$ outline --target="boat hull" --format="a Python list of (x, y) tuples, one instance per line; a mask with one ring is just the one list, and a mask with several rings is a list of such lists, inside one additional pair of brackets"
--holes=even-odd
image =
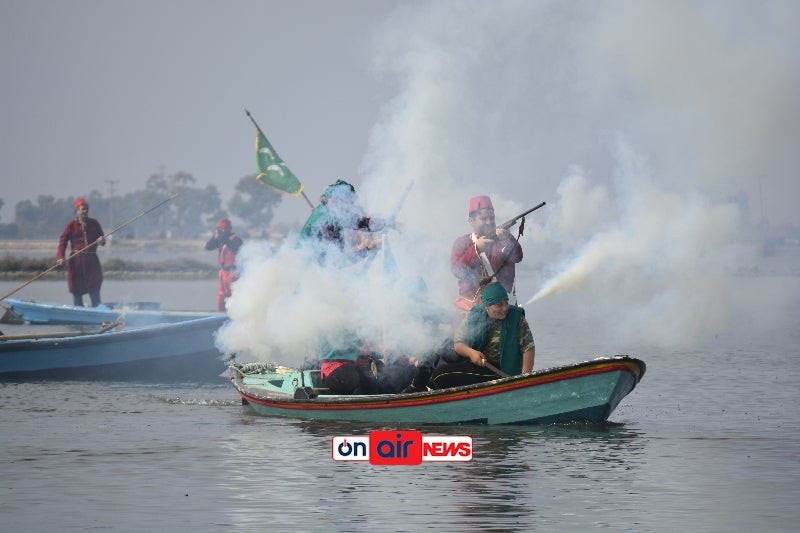
[(246, 385), (242, 375), (235, 375), (232, 380), (237, 390), (253, 411), (262, 415), (321, 420), (339, 420), (386, 423), (408, 423), (457, 424), (461, 423), (500, 424), (538, 424), (573, 421), (605, 422), (626, 394), (631, 392), (643, 375), (646, 367), (642, 361), (624, 356), (614, 356), (463, 387), (409, 394), (360, 396), (320, 396), (309, 399), (295, 399), (290, 396), (269, 391), (264, 387)]
[(136, 327), (164, 323), (174, 323), (193, 319), (219, 315), (219, 313), (211, 313), (180, 311), (170, 311), (147, 309), (136, 309), (114, 308), (103, 305), (96, 307), (82, 307), (44, 302), (36, 302), (7, 298), (2, 302), (11, 308), (22, 320), (31, 324), (70, 325), (97, 325), (107, 322), (122, 321), (128, 326)]
[(221, 354), (214, 344), (214, 333), (226, 320), (225, 316), (214, 316), (170, 324), (162, 324), (76, 336), (10, 340), (0, 342), (0, 380), (50, 379), (108, 380), (143, 380), (165, 382), (218, 380), (225, 367)]

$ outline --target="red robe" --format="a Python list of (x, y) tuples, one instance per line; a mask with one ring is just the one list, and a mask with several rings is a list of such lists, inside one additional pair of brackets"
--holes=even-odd
[[(94, 292), (99, 292), (103, 279), (103, 273), (97, 253), (97, 244), (93, 244), (89, 249), (74, 257), (67, 262), (67, 275), (69, 291), (74, 294), (81, 295)], [(84, 249), (87, 245), (97, 241), (104, 233), (98, 221), (88, 217), (83, 227), (76, 219), (68, 223), (60, 237), (57, 254), (57, 259), (64, 259), (68, 241), (71, 246), (71, 253)]]
[(237, 235), (230, 233), (219, 239), (212, 237), (206, 244), (205, 248), (208, 250), (218, 249), (218, 260), (220, 267), (219, 273), (218, 298), (218, 311), (222, 312), (226, 311), (226, 300), (232, 296), (232, 283), (238, 279), (238, 273), (235, 269), (235, 258), (237, 253), (243, 242)]
[[(466, 234), (456, 239), (453, 245), (451, 253), (451, 271), (458, 280), (459, 296), (456, 301), (456, 305), (461, 309), (468, 310), (474, 305), (479, 302), (477, 294), (480, 281), (487, 274), (479, 257), (471, 234)], [(507, 291), (511, 294), (515, 278), (515, 264), (521, 261), (523, 257), (522, 247), (512, 236), (510, 241), (504, 249), (497, 240), (486, 255), (495, 273), (497, 281), (501, 283)]]

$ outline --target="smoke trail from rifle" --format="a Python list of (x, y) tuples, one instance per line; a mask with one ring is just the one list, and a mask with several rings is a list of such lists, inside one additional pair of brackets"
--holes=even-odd
[[(699, 193), (668, 192), (651, 180), (647, 163), (621, 142), (617, 153), (619, 169), (612, 188), (590, 184), (580, 172), (575, 172), (562, 183), (551, 220), (539, 232), (537, 239), (575, 244), (572, 254), (565, 248), (560, 264), (525, 305), (535, 304), (558, 295), (574, 294), (595, 316), (608, 317), (607, 331), (625, 337), (672, 344), (725, 328), (734, 310), (735, 278), (731, 276), (739, 265), (748, 264), (755, 254), (752, 244), (742, 240), (742, 222), (738, 206), (729, 202), (713, 202)], [(580, 224), (575, 220), (579, 215), (584, 217)]]

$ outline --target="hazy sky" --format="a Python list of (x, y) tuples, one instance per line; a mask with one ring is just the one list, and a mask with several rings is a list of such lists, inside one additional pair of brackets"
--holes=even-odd
[[(239, 1), (0, 0), (0, 100), (2, 107), (0, 155), (4, 222), (11, 221), (16, 202), (43, 194), (66, 195), (109, 190), (108, 179), (122, 193), (143, 187), (148, 176), (163, 166), (167, 173), (187, 171), (202, 185), (215, 183), (227, 201), (238, 178), (254, 171), (253, 130), (242, 109), (249, 107), (282, 157), (306, 185), (307, 194), (315, 201), (325, 185), (341, 177), (365, 187), (370, 197), (393, 197), (395, 190), (369, 191), (368, 180), (377, 175), (386, 181), (425, 180), (422, 166), (453, 185), (464, 185), (444, 207), (460, 209), (469, 193), (487, 191), (531, 205), (555, 197), (558, 185), (578, 165), (591, 182), (608, 183), (620, 168), (616, 156), (621, 141), (649, 163), (651, 176), (665, 187), (722, 201), (741, 193), (749, 195), (751, 216), (766, 215), (772, 223), (800, 223), (798, 175), (798, 4), (794, 1), (547, 2), (527, 1), (479, 2), (301, 1)], [(302, 221), (308, 210), (304, 200), (286, 197), (275, 221)], [(419, 187), (420, 192), (452, 193)]]
[[(180, 0), (154, 1), (84, 0), (30, 1), (0, 0), (0, 98), (2, 108), (0, 156), (4, 223), (13, 220), (13, 207), (20, 199), (35, 199), (39, 194), (78, 195), (97, 189), (105, 195), (109, 192), (108, 180), (117, 180), (116, 191), (124, 193), (144, 187), (146, 179), (163, 165), (166, 172), (187, 171), (202, 185), (215, 183), (227, 201), (238, 178), (255, 171), (254, 130), (243, 110), (249, 108), (281, 155), (304, 181), (310, 197), (316, 200), (325, 184), (341, 177), (355, 177), (380, 105), (392, 95), (372, 76), (370, 35), (393, 6), (393, 2), (353, 1), (232, 1)], [(284, 203), (298, 205), (301, 217), (309, 210), (304, 201), (286, 197)]]
[[(774, 325), (797, 313), (797, 283), (776, 295), (744, 300), (735, 273), (751, 271), (758, 249), (752, 228), (763, 214), (773, 226), (800, 223), (800, 149), (800, 2), (795, 0), (545, 1), (528, 0), (354, 1), (238, 1), (0, 0), (0, 64), (2, 217), (8, 223), (16, 202), (43, 194), (65, 196), (108, 191), (108, 180), (115, 180), (118, 193), (142, 188), (148, 176), (163, 166), (167, 174), (186, 170), (203, 185), (215, 183), (226, 201), (239, 178), (254, 171), (254, 130), (243, 111), (249, 108), (280, 155), (305, 184), (308, 195), (315, 202), (326, 185), (341, 177), (354, 183), (370, 214), (390, 214), (408, 183), (415, 183), (399, 218), (406, 231), (390, 235), (403, 274), (425, 277), (434, 303), (451, 306), (456, 286), (446, 261), (453, 238), (467, 231), (467, 201), (473, 195), (491, 193), (500, 221), (544, 200), (548, 206), (531, 217), (523, 243), (527, 279), (518, 290), (533, 318), (551, 303), (573, 298), (576, 310), (607, 320), (607, 332), (654, 342), (684, 342), (725, 329), (731, 317), (755, 316)], [(340, 311), (366, 298), (360, 277), (316, 287), (310, 269), (289, 249), (273, 250), (256, 241), (242, 253), (244, 271), (229, 310), (234, 322), (226, 346), (272, 353), (288, 305), (298, 305), (305, 324), (336, 330), (354, 322), (367, 325), (380, 314), (366, 304), (358, 317)], [(301, 223), (310, 211), (304, 200), (285, 196), (274, 222)], [(405, 300), (392, 308), (415, 311), (419, 302)], [(300, 354), (289, 338), (279, 349)], [(307, 300), (289, 289), (308, 287)]]

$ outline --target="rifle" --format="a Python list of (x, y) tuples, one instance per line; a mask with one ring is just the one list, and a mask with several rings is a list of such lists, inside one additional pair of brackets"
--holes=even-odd
[[(485, 253), (480, 253), (479, 257), (488, 275), (488, 281), (496, 280), (499, 273), (506, 265), (512, 251), (510, 250), (505, 256), (496, 271), (492, 269), (489, 259)], [(523, 235), (524, 229), (525, 216), (530, 213), (546, 205), (546, 201), (541, 203), (503, 223), (498, 228), (508, 229), (515, 225), (518, 219), (523, 219), (519, 229), (519, 236)]]
[(528, 214), (540, 208), (546, 204), (546, 202), (541, 202), (541, 203), (530, 209), (516, 216), (500, 225), (499, 228), (508, 229), (515, 225), (519, 219), (524, 218)]

